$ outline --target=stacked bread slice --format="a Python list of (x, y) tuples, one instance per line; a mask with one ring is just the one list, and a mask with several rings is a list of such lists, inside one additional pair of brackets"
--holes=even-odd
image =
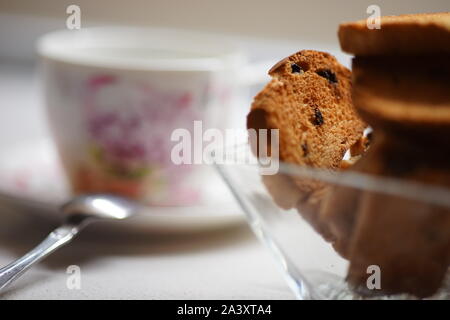
[[(450, 13), (434, 13), (381, 18), (381, 29), (367, 29), (365, 21), (342, 24), (339, 29), (339, 37), (343, 51), (354, 54), (353, 65), (353, 102), (360, 115), (374, 129), (372, 145), (367, 154), (350, 170), (441, 186), (450, 188)], [(335, 241), (335, 245), (350, 261), (348, 281), (356, 287), (362, 288), (366, 287), (367, 269), (370, 265), (380, 266), (382, 293), (410, 293), (420, 297), (430, 296), (437, 291), (446, 275), (450, 262), (450, 210), (441, 206), (407, 197), (390, 196), (382, 193), (350, 191), (344, 188), (339, 188), (332, 193), (321, 211), (321, 217), (330, 223), (331, 234)], [(341, 202), (344, 196), (347, 202), (338, 206), (333, 204)]]
[[(343, 168), (376, 176), (402, 179), (406, 183), (411, 182), (450, 187), (450, 13), (437, 13), (381, 17), (381, 29), (369, 29), (363, 21), (342, 24), (338, 30), (342, 50), (355, 55), (352, 73), (327, 53), (308, 50), (301, 51), (279, 62), (269, 72), (273, 79), (255, 98), (247, 120), (248, 129), (279, 129), (279, 149), (280, 161), (332, 170)], [(441, 287), (450, 263), (450, 210), (433, 202), (416, 199), (416, 193), (401, 196), (386, 192), (379, 193), (341, 186), (335, 186), (315, 180), (299, 179), (281, 173), (271, 176), (264, 176), (263, 181), (276, 203), (284, 209), (296, 208), (327, 241), (331, 242), (336, 251), (350, 262), (347, 281), (362, 293), (375, 294), (409, 293), (419, 297), (426, 297), (433, 294)], [(381, 291), (372, 291), (367, 286), (370, 266), (379, 266), (381, 273)], [(359, 161), (349, 167), (342, 158), (347, 149), (353, 155), (362, 155)], [(367, 122), (373, 130), (369, 151), (365, 152), (367, 139), (362, 136)]]

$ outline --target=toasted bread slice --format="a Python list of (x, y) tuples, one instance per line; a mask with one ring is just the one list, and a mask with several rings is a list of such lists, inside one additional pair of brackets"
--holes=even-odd
[(279, 149), (280, 160), (295, 164), (321, 168), (338, 169), (344, 154), (361, 136), (366, 125), (358, 116), (353, 107), (351, 96), (351, 72), (337, 61), (334, 57), (327, 53), (308, 50), (304, 50), (288, 57), (276, 64), (269, 72), (273, 79), (254, 99), (247, 121), (248, 128), (259, 129), (279, 129)]
[(348, 53), (362, 56), (385, 55), (406, 55), (423, 54), (450, 53), (450, 12), (436, 13), (412, 14), (394, 16), (385, 16), (380, 18), (380, 29), (368, 29), (366, 20), (344, 23), (339, 26), (338, 34), (342, 50)]
[(438, 55), (430, 56), (397, 57), (357, 57), (353, 59), (353, 92), (352, 96), (355, 107), (361, 116), (375, 128), (392, 132), (398, 135), (407, 136), (415, 143), (422, 142), (426, 144), (439, 142), (444, 147), (450, 145), (450, 55)]

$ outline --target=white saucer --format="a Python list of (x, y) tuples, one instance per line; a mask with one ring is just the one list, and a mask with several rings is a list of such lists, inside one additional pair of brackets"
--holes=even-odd
[[(8, 150), (3, 150), (0, 160), (0, 206), (8, 206), (25, 213), (53, 219), (59, 218), (58, 207), (72, 197), (71, 196), (66, 179), (58, 160), (57, 154), (50, 139), (44, 139), (13, 146)], [(133, 228), (143, 230), (167, 232), (167, 231), (186, 232), (227, 227), (240, 224), (245, 220), (242, 212), (225, 185), (217, 174), (213, 172), (208, 189), (214, 186), (214, 196), (211, 201), (200, 206), (182, 207), (147, 207), (142, 214), (126, 221), (111, 223), (121, 228)]]

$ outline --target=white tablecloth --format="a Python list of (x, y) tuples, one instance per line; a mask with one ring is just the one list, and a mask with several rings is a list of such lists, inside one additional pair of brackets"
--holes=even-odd
[[(191, 234), (168, 234), (164, 235), (136, 234), (128, 229), (119, 234), (103, 230), (100, 234), (95, 227), (86, 229), (73, 243), (59, 251), (22, 277), (2, 295), (0, 299), (292, 299), (293, 295), (290, 291), (270, 254), (256, 239), (246, 226), (226, 230)], [(22, 142), (32, 137), (48, 135), (43, 119), (38, 92), (38, 82), (31, 66), (1, 62), (0, 70), (0, 147)], [(38, 243), (54, 227), (54, 222), (44, 220), (3, 207), (0, 202), (0, 265), (6, 264), (24, 253)], [(72, 265), (80, 266), (81, 289), (68, 289), (67, 282), (72, 275), (67, 273), (67, 268)]]

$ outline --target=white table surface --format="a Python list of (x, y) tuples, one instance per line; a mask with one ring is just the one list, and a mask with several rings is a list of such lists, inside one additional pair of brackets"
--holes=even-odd
[[(119, 234), (104, 230), (99, 234), (95, 228), (89, 228), (67, 247), (63, 248), (26, 274), (3, 294), (0, 299), (294, 299), (293, 295), (285, 283), (270, 254), (256, 239), (246, 225), (237, 228), (193, 234), (136, 234), (129, 230), (124, 230)], [(48, 134), (42, 112), (37, 79), (32, 66), (0, 61), (0, 147), (27, 141), (32, 137), (44, 137)], [(42, 239), (54, 227), (54, 222), (44, 220), (3, 207), (0, 202), (0, 265), (6, 264), (24, 253)], [(68, 289), (66, 282), (69, 276), (66, 272), (69, 265), (79, 265), (81, 272), (81, 289)]]

